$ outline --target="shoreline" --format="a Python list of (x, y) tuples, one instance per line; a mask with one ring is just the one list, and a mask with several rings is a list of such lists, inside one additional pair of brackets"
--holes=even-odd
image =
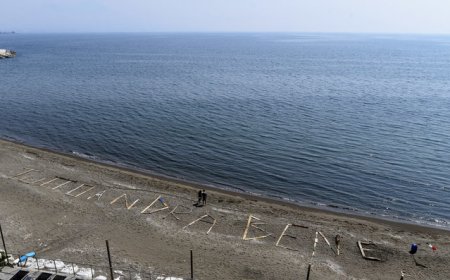
[(450, 233), (450, 228), (429, 224), (422, 224), (412, 221), (402, 220), (391, 217), (383, 217), (368, 213), (355, 213), (345, 209), (339, 208), (333, 208), (329, 205), (321, 206), (312, 204), (306, 205), (299, 202), (287, 201), (281, 198), (277, 198), (258, 194), (254, 194), (227, 189), (190, 181), (155, 173), (151, 171), (122, 165), (118, 163), (109, 163), (79, 156), (72, 154), (54, 150), (44, 147), (38, 147), (25, 143), (8, 139), (0, 138), (0, 144), (5, 143), (10, 145), (14, 145), (20, 148), (25, 148), (56, 155), (110, 169), (124, 172), (132, 176), (137, 175), (143, 176), (149, 179), (155, 179), (172, 183), (178, 184), (182, 186), (187, 187), (193, 190), (198, 189), (203, 189), (227, 195), (234, 196), (251, 201), (258, 201), (270, 204), (274, 204), (296, 210), (308, 212), (319, 213), (334, 215), (341, 217), (347, 217), (364, 220), (381, 225), (387, 225), (394, 228), (425, 233), (432, 231), (437, 234), (446, 234)]
[[(0, 219), (8, 250), (20, 254), (35, 250), (39, 258), (64, 260), (75, 263), (89, 263), (96, 266), (108, 266), (104, 250), (105, 240), (110, 240), (115, 261), (123, 267), (128, 267), (138, 271), (149, 271), (158, 275), (187, 276), (189, 269), (189, 251), (194, 250), (197, 280), (217, 279), (230, 280), (237, 279), (255, 280), (274, 279), (305, 279), (310, 263), (313, 279), (334, 280), (357, 280), (380, 279), (377, 272), (384, 271), (382, 280), (399, 280), (400, 271), (410, 275), (430, 275), (431, 279), (447, 279), (450, 274), (450, 230), (410, 224), (298, 205), (289, 202), (219, 189), (123, 167), (9, 141), (0, 140)], [(208, 202), (199, 206), (196, 202), (198, 188), (207, 188)], [(421, 246), (413, 261), (408, 247), (415, 243)], [(362, 242), (369, 255), (377, 260), (366, 258), (360, 246)], [(430, 244), (439, 249), (429, 249)]]

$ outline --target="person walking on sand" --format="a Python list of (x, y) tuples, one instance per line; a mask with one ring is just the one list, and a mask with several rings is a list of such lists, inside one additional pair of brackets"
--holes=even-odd
[(203, 205), (206, 205), (207, 194), (205, 190), (203, 190), (202, 193), (202, 201)]
[(197, 205), (198, 207), (201, 203), (203, 198), (203, 195), (202, 190), (199, 190), (198, 193), (198, 198)]

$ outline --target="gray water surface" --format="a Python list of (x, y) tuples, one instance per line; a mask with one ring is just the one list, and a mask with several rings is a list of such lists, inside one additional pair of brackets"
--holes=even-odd
[(1, 34), (0, 47), (17, 50), (17, 58), (0, 60), (0, 137), (95, 159), (138, 168), (191, 181), (309, 204), (322, 205), (416, 222), (450, 227), (450, 37), (428, 36), (301, 34)]

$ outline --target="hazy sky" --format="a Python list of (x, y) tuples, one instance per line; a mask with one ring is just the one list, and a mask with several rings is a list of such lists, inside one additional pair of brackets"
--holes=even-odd
[(450, 0), (121, 0), (0, 0), (0, 31), (14, 30), (20, 32), (169, 32), (175, 31), (202, 32), (246, 32), (250, 31), (263, 32), (283, 31), (290, 32), (370, 32), (393, 33), (450, 33)]

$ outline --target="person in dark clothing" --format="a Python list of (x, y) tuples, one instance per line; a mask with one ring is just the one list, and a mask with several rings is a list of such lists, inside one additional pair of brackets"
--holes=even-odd
[(198, 207), (201, 203), (203, 198), (203, 195), (202, 190), (199, 190), (198, 193), (198, 198), (197, 205)]
[(207, 194), (205, 190), (203, 190), (202, 193), (202, 201), (203, 205), (206, 205)]

